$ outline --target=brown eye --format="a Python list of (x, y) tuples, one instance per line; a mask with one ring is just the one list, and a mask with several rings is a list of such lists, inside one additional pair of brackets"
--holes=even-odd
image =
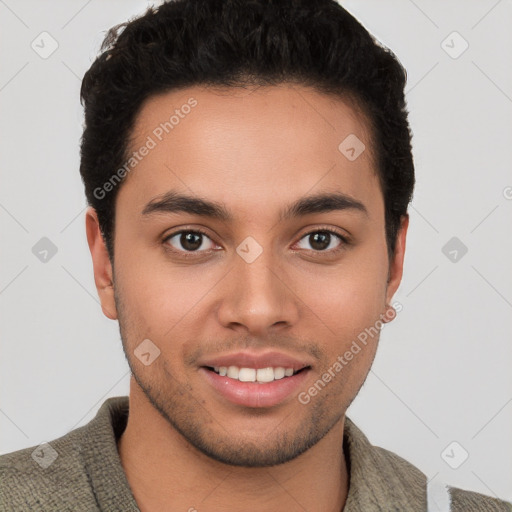
[(331, 240), (331, 234), (326, 232), (317, 232), (319, 233), (309, 234), (309, 242), (312, 248), (316, 250), (322, 250), (326, 249), (329, 245)]
[(187, 250), (194, 251), (200, 248), (202, 244), (202, 235), (195, 233), (182, 233), (179, 239), (181, 246)]
[[(175, 250), (182, 252), (198, 252), (204, 250), (212, 249), (214, 244), (205, 234), (197, 231), (180, 231), (182, 232), (175, 233), (167, 237), (165, 241), (169, 243)], [(210, 242), (210, 246), (208, 245), (208, 241)]]
[(312, 232), (304, 236), (299, 242), (299, 248), (317, 251), (325, 251), (325, 252), (337, 249), (344, 244), (341, 243), (346, 241), (340, 234), (325, 230), (320, 230), (318, 231)]

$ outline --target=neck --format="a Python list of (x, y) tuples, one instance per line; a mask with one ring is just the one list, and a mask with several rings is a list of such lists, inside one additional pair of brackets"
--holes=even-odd
[(295, 511), (342, 511), (348, 491), (348, 476), (343, 445), (343, 417), (324, 438), (309, 450), (293, 460), (276, 466), (260, 468), (249, 468), (226, 465), (210, 458), (193, 447), (156, 411), (132, 379), (130, 391), (130, 408), (127, 426), (118, 443), (120, 459), (128, 481), (141, 512), (160, 512), (217, 510), (222, 511), (247, 509), (249, 502), (251, 511), (286, 510)]

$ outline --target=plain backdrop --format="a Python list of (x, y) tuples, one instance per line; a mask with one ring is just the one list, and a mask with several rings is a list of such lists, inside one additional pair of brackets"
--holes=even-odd
[[(347, 413), (374, 443), (395, 452), (419, 467), (427, 476), (461, 487), (512, 500), (512, 248), (511, 236), (512, 206), (512, 2), (508, 0), (366, 0), (341, 2), (384, 44), (394, 51), (408, 71), (407, 99), (413, 133), (417, 183), (411, 208), (404, 278), (396, 297), (404, 306), (399, 316), (383, 330), (375, 364), (361, 392)], [(0, 389), (0, 451), (4, 453), (54, 439), (89, 421), (107, 397), (128, 394), (129, 371), (123, 355), (117, 323), (104, 318), (98, 303), (84, 228), (85, 199), (78, 171), (82, 115), (79, 97), (81, 78), (94, 59), (107, 28), (143, 12), (150, 3), (140, 0), (74, 0), (70, 1), (2, 0), (0, 4), (0, 221), (1, 225), (0, 288), (1, 328)], [(31, 249), (45, 236), (58, 251), (45, 263)], [(57, 49), (44, 59), (40, 52)]]

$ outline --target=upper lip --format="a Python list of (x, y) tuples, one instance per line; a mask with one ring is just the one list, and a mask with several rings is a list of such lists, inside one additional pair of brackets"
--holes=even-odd
[(214, 367), (223, 367), (236, 366), (240, 368), (252, 368), (257, 369), (270, 367), (274, 367), (292, 368), (295, 372), (312, 365), (308, 358), (304, 357), (296, 357), (277, 351), (256, 352), (246, 351), (240, 351), (240, 352), (224, 354), (204, 358), (199, 361), (199, 366)]

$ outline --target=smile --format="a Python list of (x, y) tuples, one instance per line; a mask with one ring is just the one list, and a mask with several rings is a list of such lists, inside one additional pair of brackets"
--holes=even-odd
[(230, 366), (228, 367), (222, 366), (220, 367), (208, 368), (223, 377), (226, 376), (231, 379), (237, 380), (241, 382), (250, 382), (267, 383), (289, 377), (303, 370), (294, 371), (294, 368), (285, 368), (280, 366), (274, 367), (258, 368), (258, 369), (246, 367)]

